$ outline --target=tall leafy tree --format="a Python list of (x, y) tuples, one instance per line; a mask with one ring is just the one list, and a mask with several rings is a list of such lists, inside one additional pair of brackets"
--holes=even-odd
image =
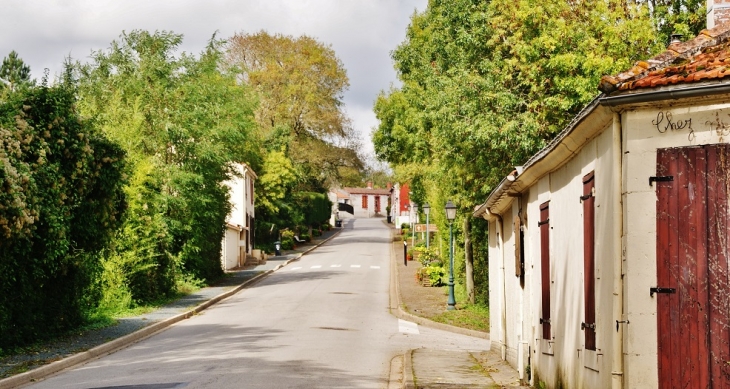
[(133, 31), (124, 34), (107, 50), (94, 52), (92, 63), (78, 66), (80, 98), (79, 106), (83, 113), (93, 118), (108, 136), (122, 145), (129, 155), (132, 181), (125, 189), (131, 206), (117, 241), (117, 249), (108, 261), (118, 264), (116, 271), (123, 272), (134, 299), (148, 301), (174, 291), (175, 284), (186, 275), (208, 280), (220, 274), (219, 256), (225, 218), (230, 209), (226, 187), (222, 183), (232, 175), (231, 163), (239, 162), (258, 163), (258, 142), (253, 130), (253, 96), (248, 89), (236, 84), (235, 75), (221, 72), (222, 59), (221, 42), (214, 39), (199, 57), (186, 54), (176, 55), (183, 36), (168, 32)]
[(357, 152), (359, 148), (357, 137), (343, 109), (342, 95), (350, 85), (345, 70), (332, 48), (308, 36), (294, 37), (277, 34), (272, 35), (262, 31), (255, 34), (239, 33), (229, 39), (228, 52), (228, 64), (239, 73), (239, 82), (252, 86), (258, 94), (260, 103), (256, 111), (256, 120), (262, 132), (276, 150), (282, 142), (286, 147), (287, 154), (297, 167), (302, 184), (300, 189), (318, 191), (332, 182), (338, 180), (341, 170), (347, 167), (362, 170), (363, 164)]
[(28, 84), (31, 82), (30, 75), (31, 68), (19, 57), (17, 52), (13, 50), (4, 58), (0, 67), (0, 89), (5, 88), (14, 89), (21, 85)]
[[(596, 86), (601, 76), (619, 71), (659, 49), (647, 6), (619, 0), (577, 1), (491, 0), (431, 0), (425, 12), (414, 14), (408, 27), (406, 41), (393, 51), (393, 57), (402, 87), (381, 93), (375, 104), (375, 112), (381, 123), (373, 135), (377, 156), (392, 163), (399, 179), (410, 179), (416, 201), (442, 205), (450, 198), (460, 207), (462, 217), (469, 217), (471, 211), (514, 166), (522, 164), (567, 124), (576, 113), (597, 94)], [(454, 223), (459, 240), (463, 242), (462, 223)], [(445, 225), (441, 213), (435, 213), (435, 222)]]
[(706, 0), (643, 0), (648, 4), (650, 9), (655, 28), (657, 32), (657, 39), (665, 44), (669, 43), (672, 34), (680, 34), (686, 39), (691, 38), (699, 34), (701, 30), (706, 27)]

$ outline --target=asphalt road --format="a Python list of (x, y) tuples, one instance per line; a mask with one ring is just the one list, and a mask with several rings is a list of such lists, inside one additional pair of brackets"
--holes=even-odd
[(350, 219), (344, 225), (344, 231), (334, 239), (254, 285), (189, 319), (176, 324), (156, 335), (113, 354), (61, 373), (28, 387), (35, 388), (140, 389), (205, 388), (386, 388), (391, 359), (407, 350), (422, 347), (445, 350), (487, 350), (489, 341), (427, 328), (397, 319), (389, 314), (390, 230), (378, 219)]

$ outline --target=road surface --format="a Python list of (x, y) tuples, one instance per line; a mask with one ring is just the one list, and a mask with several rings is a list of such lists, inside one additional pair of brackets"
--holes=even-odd
[(422, 327), (396, 318), (389, 314), (390, 231), (380, 219), (350, 219), (345, 222), (343, 231), (334, 239), (254, 285), (189, 319), (178, 323), (158, 334), (115, 353), (63, 372), (28, 387), (34, 388), (141, 389), (205, 388), (386, 388), (391, 359), (409, 349), (424, 347), (446, 350), (487, 350), (489, 341)]

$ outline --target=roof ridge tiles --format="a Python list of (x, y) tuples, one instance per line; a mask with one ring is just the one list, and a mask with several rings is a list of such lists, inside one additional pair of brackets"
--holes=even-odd
[[(699, 35), (686, 42), (676, 42), (669, 45), (665, 51), (649, 59), (638, 61), (628, 70), (614, 76), (606, 75), (601, 78), (598, 89), (602, 92), (609, 94), (617, 90), (630, 90), (636, 87), (657, 86), (662, 85), (659, 79), (651, 82), (637, 82), (645, 77), (658, 75), (657, 71), (670, 68), (674, 65), (684, 65), (690, 62), (710, 58), (714, 59), (713, 54), (719, 52), (725, 59), (728, 55), (727, 50), (730, 45), (730, 23), (723, 23), (711, 29), (702, 30)], [(704, 78), (690, 77), (691, 73), (683, 81), (688, 82)], [(672, 75), (664, 73), (667, 78)], [(705, 69), (696, 69), (700, 71)]]

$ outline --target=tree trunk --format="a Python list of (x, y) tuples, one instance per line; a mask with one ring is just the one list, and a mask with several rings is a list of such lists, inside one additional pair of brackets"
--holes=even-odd
[(475, 304), (475, 295), (473, 271), (473, 250), (471, 240), (471, 228), (470, 217), (466, 216), (464, 220), (465, 263), (466, 273), (465, 277), (466, 279), (466, 288), (469, 304)]

